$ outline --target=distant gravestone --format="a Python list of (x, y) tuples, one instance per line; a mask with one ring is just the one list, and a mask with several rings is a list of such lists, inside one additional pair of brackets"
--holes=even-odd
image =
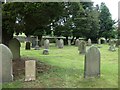
[(85, 54), (86, 52), (86, 42), (85, 41), (81, 41), (78, 47), (79, 53), (80, 54)]
[(29, 81), (36, 80), (36, 61), (34, 60), (28, 60), (26, 61), (25, 62), (25, 81)]
[(32, 48), (34, 48), (36, 44), (35, 37), (33, 37), (32, 40)]
[(45, 49), (49, 49), (49, 40), (47, 38), (44, 42), (44, 47)]
[(101, 44), (101, 39), (98, 39), (98, 44)]
[(71, 40), (68, 40), (68, 44), (70, 47), (71, 43)]
[(64, 47), (64, 43), (63, 39), (59, 39), (61, 40), (58, 40), (57, 44), (58, 42), (58, 48), (63, 48)]
[(20, 49), (21, 45), (19, 41), (15, 38), (14, 38), (9, 41), (9, 45), (8, 45), (13, 55), (13, 60), (21, 58), (20, 57)]
[(13, 71), (12, 62), (13, 56), (11, 51), (8, 47), (3, 44), (0, 44), (0, 63), (1, 61), (0, 65), (1, 69), (0, 67), (0, 77), (3, 83), (4, 82), (9, 82), (13, 81)]
[(89, 37), (88, 42), (88, 46), (91, 46), (92, 45), (91, 40)]
[(84, 76), (85, 78), (90, 77), (100, 77), (100, 52), (97, 47), (92, 46), (92, 47), (89, 48), (85, 56), (85, 60), (84, 71)]
[(26, 42), (26, 45), (25, 50), (30, 50), (31, 48), (31, 44), (30, 46), (31, 43), (30, 42)]
[(80, 40), (78, 39), (76, 39), (75, 44), (75, 46), (79, 46), (80, 42)]
[(44, 49), (43, 52), (44, 55), (48, 55), (49, 54), (49, 50), (48, 49)]
[(113, 40), (110, 40), (109, 45), (110, 43), (109, 50), (110, 51), (117, 51), (115, 49), (115, 45)]
[(40, 48), (38, 42), (39, 44), (39, 40), (37, 35), (36, 40), (35, 50), (39, 50)]
[(58, 39), (56, 39), (55, 42), (55, 46), (58, 47)]

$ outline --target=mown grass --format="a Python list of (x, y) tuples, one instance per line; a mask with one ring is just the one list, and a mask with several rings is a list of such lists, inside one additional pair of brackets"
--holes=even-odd
[[(44, 55), (42, 54), (43, 48), (42, 48), (39, 50), (33, 50), (35, 49), (30, 50), (26, 50), (23, 48), (25, 48), (24, 44), (22, 44), (21, 51), (21, 56), (24, 57), (31, 57), (41, 61), (49, 65), (54, 66), (49, 71), (44, 73), (40, 73), (37, 75), (37, 79), (36, 81), (28, 82), (24, 82), (24, 75), (22, 79), (19, 79), (10, 83), (3, 84), (3, 88), (117, 88), (118, 86), (118, 49), (117, 47), (115, 52), (112, 52), (108, 51), (109, 46), (107, 45), (102, 45), (101, 44), (102, 48), (100, 48), (101, 56), (101, 77), (99, 78), (84, 79), (84, 55), (80, 55), (78, 52), (78, 48), (74, 46), (66, 46), (62, 49), (58, 49), (55, 45), (51, 44), (49, 51), (49, 55)], [(88, 46), (87, 49), (89, 48)]]

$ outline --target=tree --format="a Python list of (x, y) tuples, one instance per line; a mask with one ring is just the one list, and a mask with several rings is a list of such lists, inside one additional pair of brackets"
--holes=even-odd
[(112, 19), (111, 15), (108, 8), (105, 4), (105, 3), (102, 2), (100, 6), (100, 17), (99, 15), (100, 24), (99, 37), (105, 37), (107, 40), (107, 38), (111, 38), (113, 35), (113, 30), (114, 30), (113, 26), (115, 23)]

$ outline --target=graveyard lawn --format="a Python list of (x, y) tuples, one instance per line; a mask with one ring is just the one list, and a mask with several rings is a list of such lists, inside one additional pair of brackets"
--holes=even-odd
[[(84, 76), (84, 55), (80, 55), (76, 46), (64, 46), (64, 48), (60, 49), (56, 48), (54, 44), (50, 44), (49, 55), (43, 55), (42, 53), (44, 48), (40, 48), (40, 50), (35, 50), (33, 49), (29, 50), (25, 50), (25, 44), (22, 43), (21, 50), (21, 57), (24, 58), (28, 57), (28, 59), (31, 58), (39, 61), (44, 63), (46, 66), (50, 67), (50, 68), (45, 71), (39, 72), (37, 74), (37, 78), (35, 81), (27, 82), (24, 81), (24, 74), (21, 74), (15, 77), (16, 78), (13, 82), (9, 83), (5, 83), (3, 84), (3, 88), (118, 88), (118, 49), (117, 47), (115, 52), (108, 51), (109, 47), (107, 44), (101, 45), (102, 48), (99, 48), (101, 53), (101, 77), (99, 78), (93, 78), (85, 79)], [(89, 47), (90, 46), (87, 46), (87, 50)], [(39, 63), (38, 61), (37, 63)], [(24, 65), (24, 62), (23, 63)]]

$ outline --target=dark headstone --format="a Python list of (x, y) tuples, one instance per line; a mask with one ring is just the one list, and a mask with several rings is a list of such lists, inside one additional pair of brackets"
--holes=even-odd
[(30, 42), (26, 42), (26, 45), (25, 50), (30, 50), (31, 49), (30, 45), (31, 43)]

